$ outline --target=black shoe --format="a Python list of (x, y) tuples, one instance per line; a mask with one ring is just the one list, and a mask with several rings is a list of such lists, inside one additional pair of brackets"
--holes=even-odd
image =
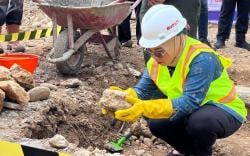
[(216, 40), (218, 41), (214, 44), (214, 48), (217, 49), (224, 48), (225, 46), (225, 41), (220, 40)]
[(207, 45), (212, 48), (212, 47), (209, 41), (207, 40), (200, 40), (201, 42)]
[(4, 53), (4, 49), (0, 46), (0, 54), (3, 54)]
[(25, 50), (25, 47), (17, 43), (12, 43), (14, 44), (8, 44), (6, 49), (9, 50), (13, 52), (25, 52), (26, 48)]
[(245, 41), (243, 42), (236, 42), (235, 46), (241, 48), (245, 49), (249, 51), (250, 51), (250, 44)]
[(122, 43), (122, 47), (125, 47), (132, 48), (133, 44), (134, 43), (130, 40), (127, 41)]
[(185, 156), (185, 155), (180, 153), (176, 153), (176, 152), (177, 151), (173, 150), (171, 152), (166, 155), (167, 156)]

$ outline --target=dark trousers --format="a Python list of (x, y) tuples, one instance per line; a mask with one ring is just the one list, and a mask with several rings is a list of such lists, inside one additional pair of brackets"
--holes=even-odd
[(220, 40), (224, 41), (229, 38), (230, 33), (233, 21), (234, 11), (236, 7), (236, 2), (237, 4), (237, 19), (235, 27), (236, 29), (236, 42), (241, 43), (245, 41), (245, 35), (247, 32), (248, 26), (248, 22), (249, 18), (248, 16), (250, 8), (250, 0), (223, 0), (222, 3), (220, 14), (220, 16), (218, 26), (217, 40)]
[(207, 1), (209, 0), (201, 0), (200, 14), (199, 18), (198, 27), (198, 39), (203, 42), (206, 42), (207, 41), (208, 31), (208, 5)]
[(149, 127), (153, 135), (164, 140), (174, 148), (180, 152), (188, 155), (193, 154), (196, 156), (212, 156), (212, 145), (215, 143), (216, 139), (223, 138), (227, 137), (235, 132), (241, 126), (241, 122), (237, 120), (231, 115), (222, 109), (218, 107), (211, 105), (205, 105), (195, 112), (188, 116), (172, 121), (166, 119), (162, 120), (151, 120), (153, 119), (148, 120)]
[[(130, 24), (131, 14), (119, 25), (118, 26), (118, 38), (121, 43), (123, 43), (129, 40), (131, 40), (131, 31)], [(136, 35), (137, 41), (139, 41), (141, 34), (140, 23), (139, 19), (139, 15), (141, 4), (141, 3), (135, 8), (136, 18)]]
[(4, 0), (2, 1), (0, 0), (0, 26), (4, 25), (6, 23), (8, 25), (10, 25), (15, 24), (20, 25), (21, 23), (23, 12), (23, 0), (12, 0), (9, 7), (9, 0)]

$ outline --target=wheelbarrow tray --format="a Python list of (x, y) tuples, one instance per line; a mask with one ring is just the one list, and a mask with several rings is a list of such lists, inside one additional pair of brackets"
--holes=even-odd
[[(102, 30), (120, 24), (131, 12), (131, 6), (132, 2), (115, 3), (111, 4), (109, 4), (113, 1), (105, 1), (106, 4), (90, 5), (91, 0), (87, 0), (90, 2), (88, 3), (84, 3), (87, 5), (75, 6), (70, 5), (66, 6), (55, 4), (46, 3), (42, 3), (38, 5), (40, 9), (48, 15), (51, 19), (55, 18), (58, 25), (65, 27), (67, 27), (67, 15), (71, 15), (72, 17), (73, 27), (76, 28), (80, 28), (96, 30)], [(84, 1), (87, 2), (86, 0)]]

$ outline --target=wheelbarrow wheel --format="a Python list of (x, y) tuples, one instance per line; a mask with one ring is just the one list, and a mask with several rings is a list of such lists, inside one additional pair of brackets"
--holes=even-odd
[[(56, 63), (56, 66), (60, 73), (67, 75), (74, 75), (78, 74), (82, 64), (85, 51), (87, 50), (85, 45), (84, 45), (77, 50), (69, 59), (63, 62), (60, 62)], [(64, 53), (68, 50), (68, 30), (66, 29), (59, 34), (54, 46), (55, 54), (54, 53), (55, 58), (62, 57)], [(75, 30), (73, 34), (74, 36), (74, 41), (75, 41), (80, 37), (80, 33), (76, 31)]]
[(114, 38), (106, 45), (110, 46), (109, 49), (110, 50), (109, 53), (111, 55), (110, 57), (115, 60), (119, 60), (120, 56), (121, 43), (119, 42), (118, 38), (114, 37), (116, 38)]

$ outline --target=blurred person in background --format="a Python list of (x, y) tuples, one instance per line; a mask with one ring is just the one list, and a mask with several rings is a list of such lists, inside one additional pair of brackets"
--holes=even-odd
[(198, 39), (202, 42), (206, 44), (211, 47), (211, 46), (207, 38), (208, 34), (208, 5), (207, 0), (201, 0), (201, 4), (200, 15), (198, 25)]
[(246, 42), (246, 34), (248, 30), (249, 15), (250, 5), (250, 0), (223, 0), (222, 3), (219, 20), (218, 27), (217, 37), (217, 41), (214, 45), (214, 49), (219, 49), (225, 47), (225, 41), (229, 38), (232, 26), (235, 8), (237, 3), (237, 18), (235, 27), (236, 33), (236, 41), (235, 46), (241, 48), (247, 49), (249, 52), (250, 48), (250, 44)]
[[(118, 38), (122, 46), (131, 48), (133, 44), (132, 40), (131, 39), (131, 32), (130, 21), (132, 12), (119, 26), (118, 24)], [(141, 4), (140, 2), (139, 5), (135, 8), (136, 22), (136, 33), (137, 43), (140, 38), (141, 34), (140, 25), (139, 16)]]
[[(21, 22), (23, 14), (23, 0), (3, 0), (1, 1), (0, 2), (0, 34), (2, 34), (2, 28), (5, 23), (6, 25), (6, 29), (8, 34), (14, 33), (18, 33), (20, 29)], [(7, 45), (7, 50), (10, 50), (14, 52), (23, 52), (25, 51), (25, 47), (19, 44), (19, 42), (15, 41), (17, 42), (9, 42)], [(3, 53), (4, 51), (4, 50), (1, 44), (0, 49), (0, 53)]]

